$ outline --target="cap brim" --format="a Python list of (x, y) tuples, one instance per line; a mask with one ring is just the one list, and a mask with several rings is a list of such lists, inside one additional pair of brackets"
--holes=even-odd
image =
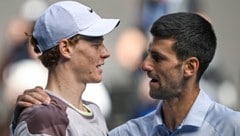
[(101, 19), (103, 18), (99, 19), (96, 23), (92, 25), (88, 28), (84, 30), (79, 32), (80, 35), (96, 37), (99, 36), (103, 36), (109, 33), (115, 28), (117, 27), (120, 22), (120, 20), (118, 19)]

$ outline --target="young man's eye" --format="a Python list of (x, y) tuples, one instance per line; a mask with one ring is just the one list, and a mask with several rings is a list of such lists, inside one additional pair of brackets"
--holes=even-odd
[(104, 43), (93, 43), (92, 45), (96, 48), (98, 48), (104, 45), (102, 44)]

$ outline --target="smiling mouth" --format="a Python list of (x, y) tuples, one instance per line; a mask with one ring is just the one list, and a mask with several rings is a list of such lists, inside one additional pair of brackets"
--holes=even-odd
[(95, 67), (100, 68), (104, 65), (104, 64), (100, 64)]

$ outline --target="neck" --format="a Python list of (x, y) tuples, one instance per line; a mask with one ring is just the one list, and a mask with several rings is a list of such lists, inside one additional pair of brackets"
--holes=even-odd
[(195, 100), (198, 95), (199, 91), (199, 89), (198, 85), (194, 87), (182, 90), (181, 94), (178, 96), (168, 100), (163, 100), (162, 113), (163, 117), (163, 121), (167, 128), (173, 131), (179, 126), (180, 126), (184, 119), (187, 115), (193, 104)]
[(85, 108), (84, 108), (82, 100), (82, 95), (85, 89), (86, 85), (87, 84), (81, 83), (76, 81), (75, 77), (70, 73), (66, 71), (64, 72), (58, 69), (56, 69), (49, 72), (48, 80), (46, 88), (47, 89), (50, 91), (63, 98), (77, 108), (83, 111), (84, 111)]

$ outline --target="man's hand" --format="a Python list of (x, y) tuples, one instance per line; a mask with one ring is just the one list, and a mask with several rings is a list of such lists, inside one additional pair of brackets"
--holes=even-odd
[(36, 86), (38, 87), (32, 88), (34, 89), (29, 89), (25, 90), (23, 94), (18, 96), (15, 109), (14, 112), (14, 117), (12, 121), (12, 129), (14, 130), (16, 128), (18, 120), (18, 117), (24, 108), (29, 107), (35, 104), (44, 104), (42, 103), (49, 104), (50, 102), (50, 98), (46, 92), (44, 92), (42, 87)]
[(43, 104), (41, 103), (49, 104), (50, 102), (50, 98), (46, 92), (44, 92), (42, 87), (36, 86), (38, 87), (32, 88), (34, 89), (29, 89), (25, 90), (23, 94), (18, 96), (17, 100), (16, 105), (22, 107), (29, 107), (35, 104)]

